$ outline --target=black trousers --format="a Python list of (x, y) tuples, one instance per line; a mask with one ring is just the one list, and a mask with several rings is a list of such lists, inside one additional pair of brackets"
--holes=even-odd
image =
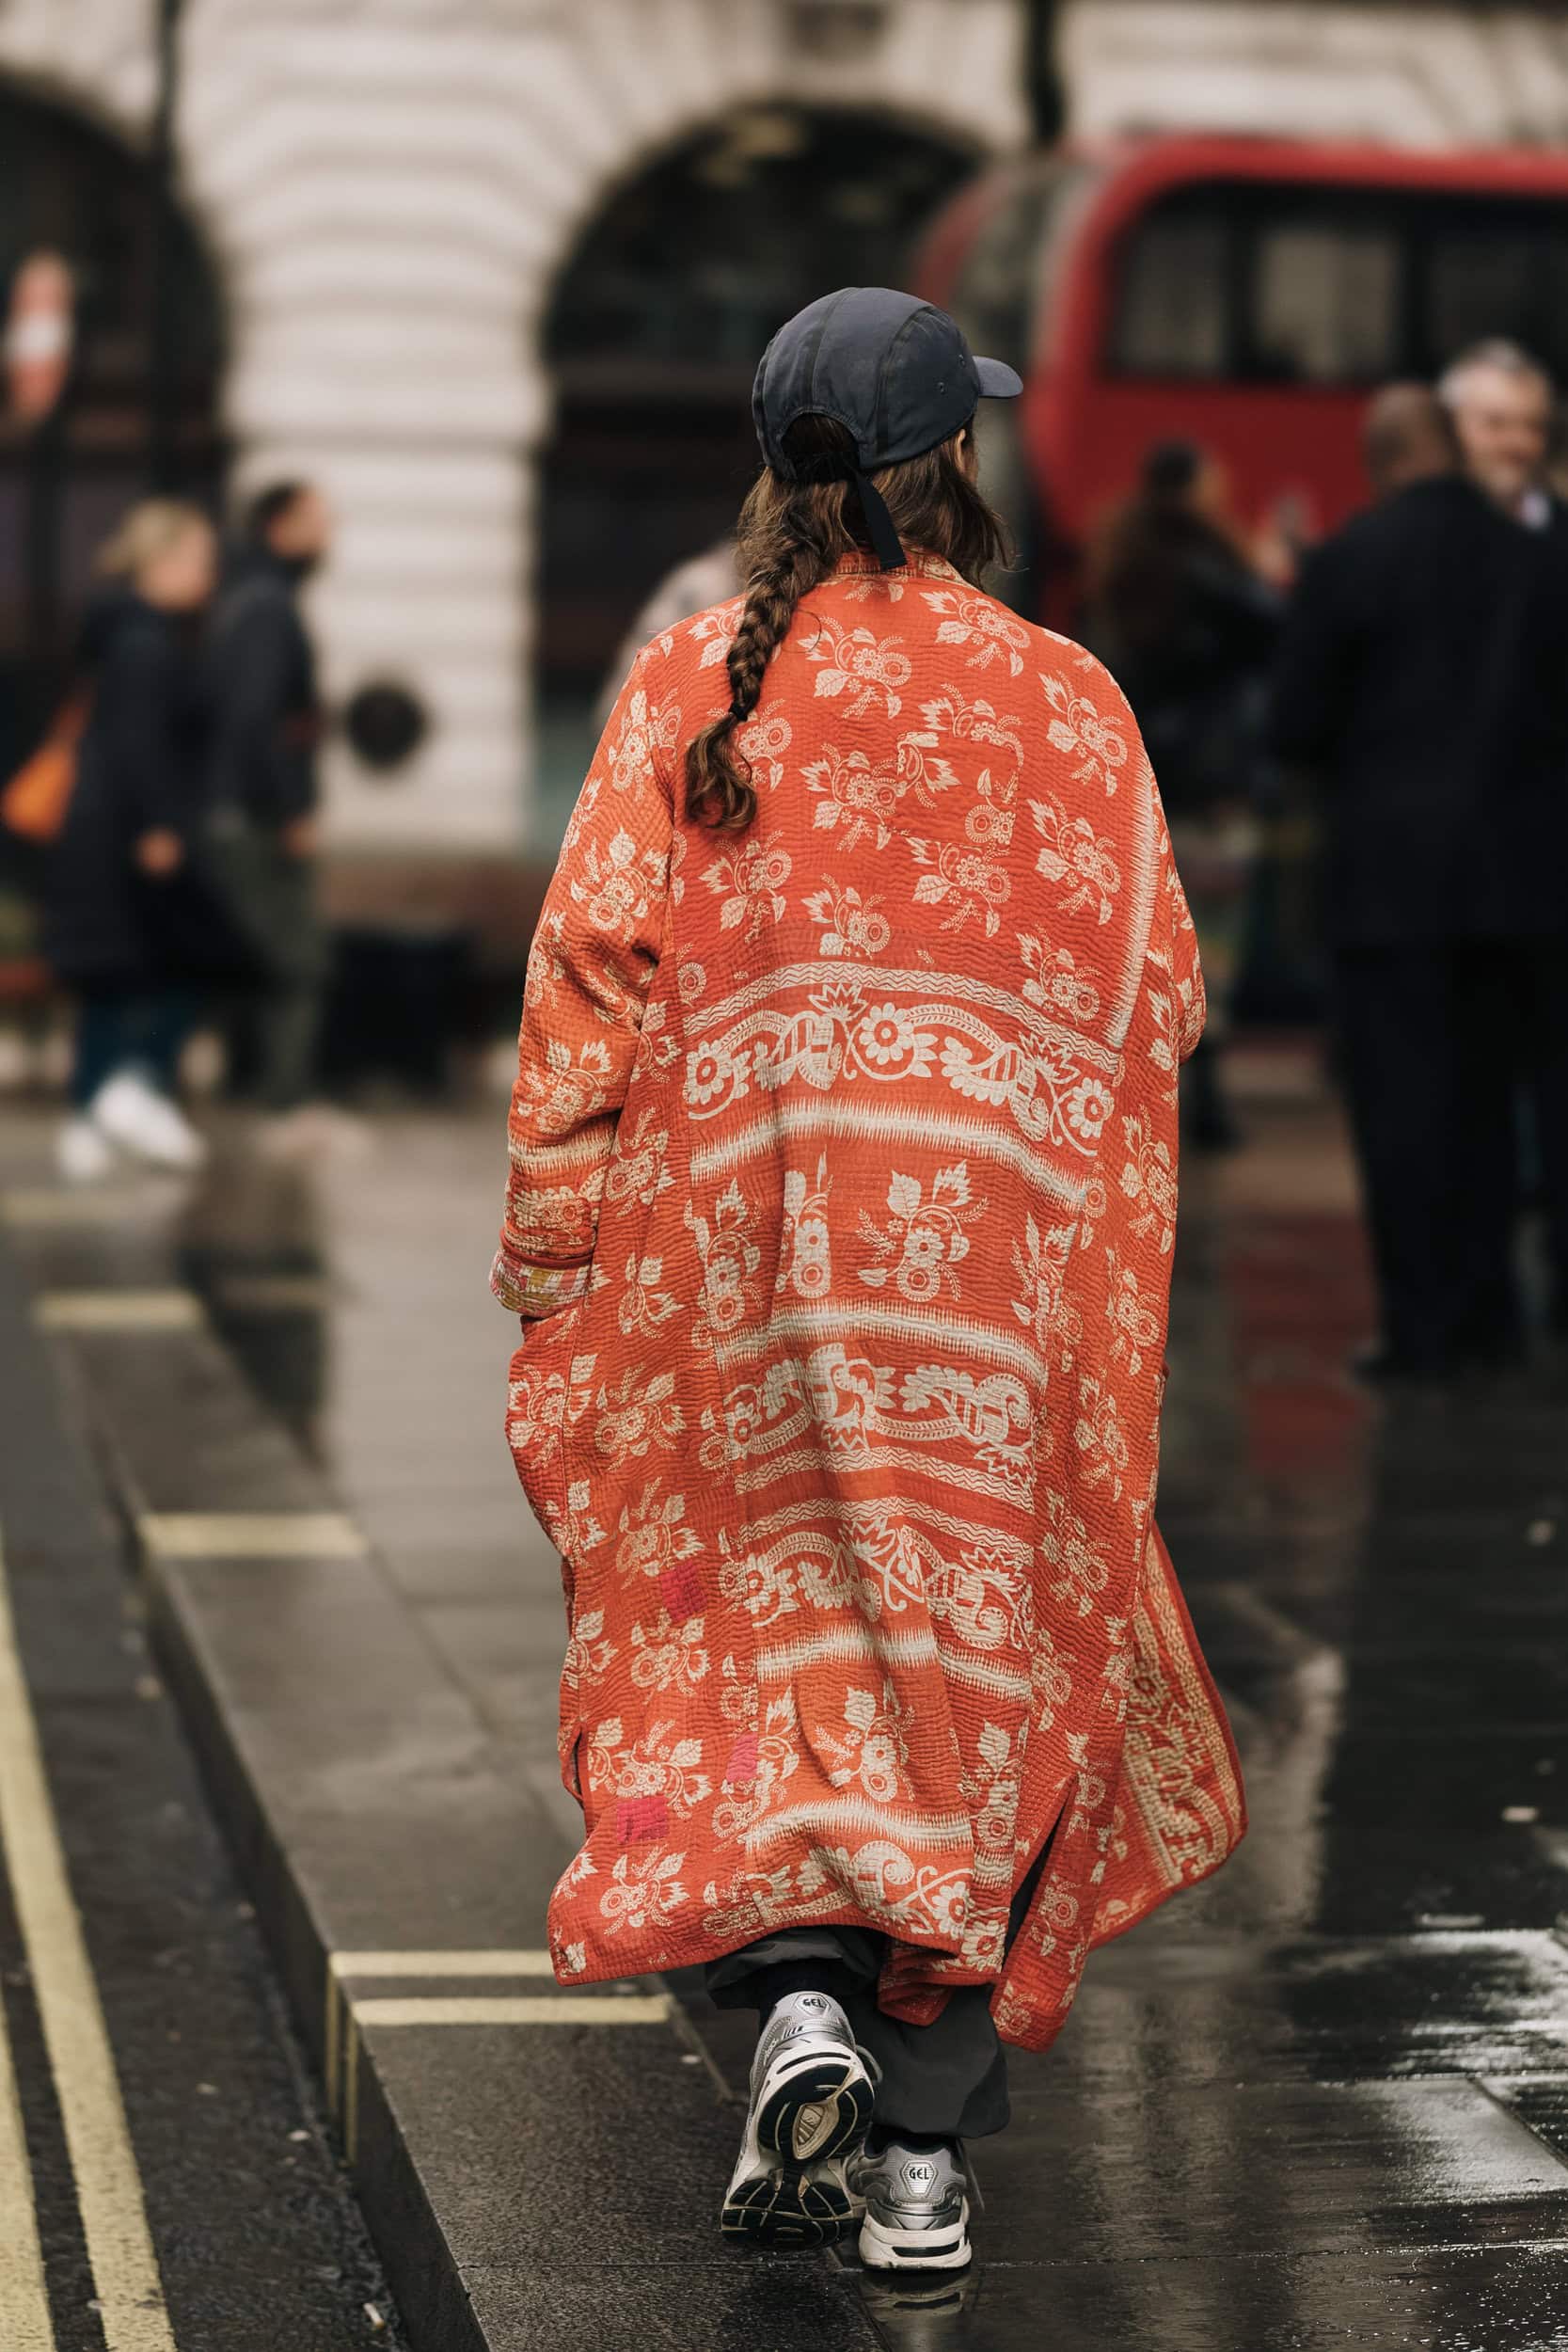
[(1516, 1343), (1522, 1323), (1513, 1263), (1513, 1237), (1521, 1198), (1521, 1105), (1526, 1112), (1546, 1221), (1559, 1321), (1568, 1304), (1568, 941), (1459, 941), (1341, 948), (1337, 959), (1338, 1026), (1346, 1095), (1362, 1176), (1386, 1345), (1408, 1363), (1439, 1368), (1468, 1356), (1501, 1353)]

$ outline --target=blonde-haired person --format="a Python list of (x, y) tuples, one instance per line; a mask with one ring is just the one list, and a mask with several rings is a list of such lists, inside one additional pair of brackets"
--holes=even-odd
[(216, 583), (217, 546), (213, 526), (197, 507), (161, 498), (135, 505), (101, 551), (97, 567), (105, 584), (84, 630), (80, 667), (91, 704), (69, 811), (50, 862), (45, 944), (55, 973), (78, 996), (79, 1013), (71, 1092), (72, 1114), (58, 1141), (61, 1171), (74, 1182), (108, 1173), (120, 1152), (150, 1165), (186, 1170), (201, 1165), (205, 1146), (174, 1100), (176, 1063), (197, 1012), (188, 862), (200, 818), (207, 724), (199, 624)]
[(1177, 1071), (1203, 1026), (1198, 959), (1152, 775), (1123, 695), (1089, 654), (1018, 618), (979, 585), (1003, 534), (974, 478), (977, 402), (1022, 389), (1011, 370), (974, 358), (951, 318), (906, 294), (863, 287), (824, 298), (781, 330), (762, 360), (753, 399), (765, 466), (739, 521), (740, 596), (658, 635), (636, 659), (575, 812), (530, 959), (496, 1295), (524, 1321), (512, 1370), (510, 1436), (525, 1489), (564, 1560), (571, 1637), (562, 1692), (562, 1769), (584, 1810), (584, 1842), (551, 1901), (556, 1971), (574, 1983), (703, 1962), (716, 2000), (759, 2012), (750, 2114), (721, 2217), (726, 2233), (773, 2247), (825, 2241), (855, 2226), (872, 2269), (960, 2268), (970, 2258), (962, 2142), (1006, 2123), (1006, 2043), (1043, 2049), (1065, 2023), (1087, 1953), (1225, 1860), (1245, 1820), (1233, 1748), (1151, 1516), (1176, 1199)]

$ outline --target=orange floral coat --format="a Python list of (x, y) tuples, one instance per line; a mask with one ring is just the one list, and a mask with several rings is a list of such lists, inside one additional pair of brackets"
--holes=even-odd
[[(704, 831), (683, 814), (684, 748), (729, 698), (723, 660), (740, 609), (731, 601), (657, 637), (635, 660), (574, 814), (529, 961), (497, 1295), (526, 1320), (511, 1373), (509, 1438), (527, 1495), (563, 1559), (569, 1625), (560, 1752), (587, 1835), (554, 1895), (548, 1926), (558, 1975), (578, 1981), (704, 1961), (797, 1924), (855, 1923), (895, 1939), (879, 1996), (895, 2016), (928, 2021), (955, 1984), (989, 1981), (1002, 2036), (1037, 2048), (1061, 2027), (1088, 1951), (1222, 1863), (1245, 1826), (1236, 1754), (1152, 1518), (1176, 1195), (1178, 1065), (1202, 1029), (1202, 979), (1153, 779), (1123, 696), (1089, 654), (1016, 617), (930, 557), (888, 573), (852, 557), (803, 601), (740, 741), (761, 798), (744, 834)], [(1005, 1949), (1010, 1899), (1049, 1838), (1050, 1855), (1022, 1934)]]

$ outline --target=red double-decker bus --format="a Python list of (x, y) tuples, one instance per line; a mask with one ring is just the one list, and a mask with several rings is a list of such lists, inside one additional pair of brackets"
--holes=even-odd
[(959, 194), (928, 231), (918, 265), (920, 289), (960, 317), (975, 346), (1012, 359), (1028, 382), (1017, 420), (987, 417), (990, 473), (1029, 560), (1021, 599), (1060, 620), (1070, 606), (1075, 553), (1106, 508), (1126, 491), (1149, 443), (1176, 434), (1197, 440), (1224, 459), (1242, 512), (1257, 521), (1284, 507), (1306, 538), (1332, 527), (1366, 500), (1357, 439), (1368, 392), (1393, 378), (1432, 378), (1465, 345), (1485, 336), (1516, 339), (1568, 381), (1568, 157), (1536, 152), (1421, 153), (1366, 147), (1180, 135), (1026, 157), (985, 175)]

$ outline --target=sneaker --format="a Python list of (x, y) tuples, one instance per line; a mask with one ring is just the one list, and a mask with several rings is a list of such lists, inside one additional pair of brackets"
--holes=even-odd
[(761, 2034), (751, 2070), (751, 2111), (761, 2148), (800, 2164), (837, 2156), (863, 2140), (871, 2120), (874, 2095), (871, 2080), (842, 2007), (828, 1994), (807, 1991), (789, 1994), (776, 2004)]
[(779, 2251), (834, 2244), (854, 2231), (858, 2210), (848, 2188), (842, 2160), (829, 2159), (803, 2165), (788, 2162), (759, 2145), (754, 2109), (749, 2114), (742, 2147), (721, 2208), (721, 2231), (726, 2237)]
[(56, 1139), (55, 1153), (58, 1171), (68, 1184), (93, 1184), (109, 1176), (117, 1162), (113, 1147), (89, 1118), (84, 1115), (73, 1118), (61, 1129)]
[(869, 2122), (874, 2096), (871, 2082), (840, 2004), (826, 1994), (802, 1991), (778, 2002), (762, 2031), (751, 2071), (751, 2097), (742, 2146), (723, 2203), (721, 2226), (725, 2235), (780, 2249), (832, 2244), (854, 2229), (856, 2212), (840, 2159), (843, 2151), (861, 2142)]
[(207, 1155), (206, 1142), (187, 1121), (174, 1103), (135, 1072), (125, 1071), (108, 1080), (94, 1098), (88, 1115), (101, 1135), (134, 1156), (154, 1167), (191, 1172), (204, 1165)]
[(852, 2197), (864, 2206), (858, 2250), (863, 2266), (874, 2271), (960, 2269), (970, 2262), (968, 2176), (959, 2151), (953, 2144), (914, 2151), (894, 2141), (875, 2153), (863, 2149), (849, 2158), (847, 2175)]

